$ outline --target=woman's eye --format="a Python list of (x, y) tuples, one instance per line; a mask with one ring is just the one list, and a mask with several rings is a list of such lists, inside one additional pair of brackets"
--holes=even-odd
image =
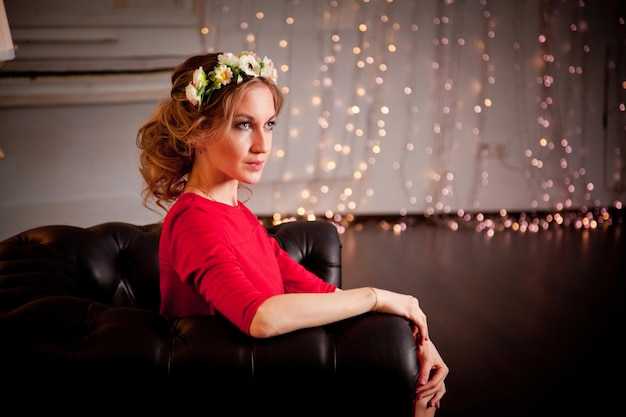
[(273, 130), (274, 126), (275, 128), (276, 123), (275, 121), (271, 121), (266, 124), (266, 129), (269, 130)]
[(251, 127), (251, 123), (249, 122), (242, 122), (237, 125), (239, 129), (249, 129)]

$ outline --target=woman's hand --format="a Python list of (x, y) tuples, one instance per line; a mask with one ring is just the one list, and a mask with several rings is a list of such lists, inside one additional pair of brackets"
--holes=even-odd
[[(416, 340), (417, 349), (417, 358), (420, 366), (416, 388), (417, 400), (432, 396), (428, 401), (428, 407), (440, 408), (440, 401), (446, 392), (444, 380), (449, 373), (449, 369), (431, 340), (420, 346)], [(417, 328), (414, 331), (414, 337), (417, 337)]]
[(414, 336), (418, 347), (422, 347), (429, 339), (428, 332), (427, 319), (426, 315), (420, 307), (419, 302), (414, 296), (402, 294), (386, 290), (376, 289), (378, 299), (375, 311), (397, 315), (406, 318), (412, 323), (414, 330)]

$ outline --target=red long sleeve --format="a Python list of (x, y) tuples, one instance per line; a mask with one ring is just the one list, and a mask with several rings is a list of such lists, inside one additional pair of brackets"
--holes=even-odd
[(159, 253), (160, 259), (161, 313), (170, 316), (182, 316), (214, 314), (218, 311), (248, 335), (251, 321), (259, 306), (269, 297), (287, 292), (333, 292), (335, 287), (324, 282), (289, 257), (243, 203), (235, 207), (208, 200), (194, 194), (183, 194), (171, 208), (165, 219), (161, 236)]

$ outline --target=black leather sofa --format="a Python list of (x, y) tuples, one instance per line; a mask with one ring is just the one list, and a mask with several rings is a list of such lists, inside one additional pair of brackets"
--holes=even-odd
[[(159, 313), (158, 256), (159, 223), (141, 226), (118, 222), (110, 222), (86, 228), (64, 225), (38, 227), (0, 241), (0, 371), (2, 407), (19, 405), (21, 410), (40, 408), (49, 411), (85, 410), (84, 406), (115, 409), (137, 407), (143, 414), (190, 411), (212, 416), (266, 415), (383, 416), (410, 416), (412, 410), (418, 367), (410, 326), (403, 318), (385, 314), (368, 314), (323, 327), (307, 329), (268, 339), (256, 339), (246, 336), (220, 316), (182, 317), (163, 317)], [(290, 222), (266, 228), (294, 258), (325, 280), (341, 286), (341, 242), (334, 224), (319, 220)]]

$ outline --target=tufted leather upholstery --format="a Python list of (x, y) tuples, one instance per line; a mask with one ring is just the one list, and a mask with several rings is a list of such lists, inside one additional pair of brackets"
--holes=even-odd
[[(362, 415), (407, 416), (411, 414), (417, 370), (414, 342), (407, 322), (399, 317), (383, 314), (368, 314), (326, 326), (307, 329), (268, 339), (256, 339), (246, 336), (221, 316), (167, 317), (159, 316), (158, 251), (160, 224), (140, 226), (116, 221), (87, 228), (61, 225), (34, 228), (0, 242), (0, 378), (5, 381), (4, 398), (25, 404), (22, 395), (34, 398), (44, 395), (65, 400), (47, 403), (47, 411), (55, 404), (73, 404), (71, 399), (96, 402), (106, 398), (109, 405), (122, 400), (141, 406), (141, 410), (205, 410), (203, 414), (237, 416), (267, 412), (271, 415)], [(326, 281), (341, 286), (341, 245), (336, 227), (325, 221), (297, 221), (267, 228), (292, 257)]]

